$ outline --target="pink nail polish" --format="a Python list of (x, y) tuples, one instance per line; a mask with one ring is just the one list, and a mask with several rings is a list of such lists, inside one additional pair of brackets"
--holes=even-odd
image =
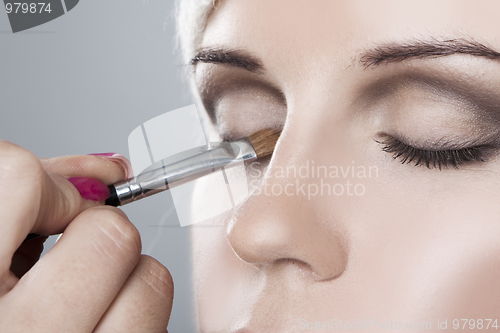
[(128, 159), (123, 156), (123, 155), (115, 153), (98, 153), (96, 154), (88, 154), (108, 159), (115, 163), (116, 163), (121, 166), (124, 171), (124, 175), (125, 179), (131, 178), (133, 177), (133, 173), (131, 164)]
[(67, 179), (76, 187), (82, 197), (87, 200), (98, 201), (106, 200), (110, 195), (108, 187), (103, 183), (97, 179), (81, 177), (72, 177)]

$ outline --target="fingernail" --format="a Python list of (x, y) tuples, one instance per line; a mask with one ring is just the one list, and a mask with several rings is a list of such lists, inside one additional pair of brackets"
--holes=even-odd
[(115, 163), (117, 163), (123, 170), (125, 179), (131, 178), (133, 177), (133, 173), (131, 164), (128, 159), (123, 156), (123, 155), (116, 153), (98, 153), (96, 154), (88, 154), (108, 159)]
[(109, 157), (114, 155), (118, 155), (115, 153), (96, 153), (94, 154), (90, 154), (88, 155), (100, 156), (104, 156)]
[(110, 195), (109, 189), (105, 184), (98, 180), (93, 178), (77, 177), (72, 177), (68, 179), (75, 187), (79, 192), (82, 197), (87, 200), (98, 201), (106, 200)]

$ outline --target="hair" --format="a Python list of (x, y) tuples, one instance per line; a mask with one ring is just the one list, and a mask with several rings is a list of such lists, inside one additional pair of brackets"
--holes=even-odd
[(218, 0), (176, 0), (177, 33), (178, 39), (182, 54), (183, 61), (187, 64), (194, 55), (194, 53), (201, 41), (206, 24), (209, 17)]
[[(177, 47), (180, 47), (183, 63), (187, 66), (191, 61), (195, 55), (195, 53), (201, 43), (207, 22), (210, 15), (220, 0), (176, 0), (176, 17), (177, 39)], [(211, 141), (217, 141), (219, 138), (217, 130), (213, 127), (213, 123), (205, 109), (200, 97), (199, 93), (192, 76), (192, 71), (188, 69), (185, 73), (188, 80), (192, 95), (195, 101), (205, 135)]]

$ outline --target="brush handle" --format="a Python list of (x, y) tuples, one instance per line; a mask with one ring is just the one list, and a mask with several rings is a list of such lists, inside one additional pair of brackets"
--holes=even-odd
[[(157, 162), (146, 169), (138, 176), (115, 184), (109, 187), (110, 192), (110, 196), (106, 203), (108, 205), (117, 206), (121, 206), (155, 194), (184, 184), (200, 178), (226, 167), (230, 167), (250, 158), (256, 158), (255, 152), (250, 144), (246, 141), (239, 141), (232, 142), (223, 142), (210, 144), (210, 148), (207, 146), (198, 147), (180, 154), (172, 156)], [(247, 154), (250, 148), (252, 154)]]

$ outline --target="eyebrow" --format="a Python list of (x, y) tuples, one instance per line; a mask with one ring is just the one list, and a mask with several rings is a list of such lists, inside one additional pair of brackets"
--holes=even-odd
[(196, 55), (190, 61), (190, 65), (195, 65), (198, 63), (209, 63), (230, 65), (231, 66), (241, 68), (254, 73), (262, 73), (264, 70), (264, 66), (261, 60), (242, 50), (228, 50), (220, 48), (205, 48), (198, 51)]
[[(500, 52), (472, 39), (457, 38), (441, 40), (436, 39), (426, 40), (419, 40), (403, 43), (388, 43), (382, 44), (361, 52), (357, 57), (359, 63), (365, 68), (373, 67), (385, 64), (402, 62), (408, 60), (414, 59), (435, 58), (459, 54), (470, 55), (495, 60), (500, 60)], [(217, 48), (202, 48), (197, 53), (190, 61), (190, 64), (194, 66), (198, 63), (209, 63), (230, 65), (234, 67), (241, 68), (254, 73), (260, 73), (264, 72), (264, 66), (262, 61), (258, 58), (245, 51), (241, 50)]]
[(457, 38), (453, 39), (439, 40), (435, 39), (427, 40), (418, 40), (411, 42), (399, 44), (395, 43), (389, 43), (383, 44), (362, 52), (358, 59), (360, 64), (367, 68), (377, 66), (382, 64), (395, 63), (411, 59), (435, 58), (459, 54), (470, 55), (495, 60), (500, 60), (500, 53), (485, 45), (472, 39)]

